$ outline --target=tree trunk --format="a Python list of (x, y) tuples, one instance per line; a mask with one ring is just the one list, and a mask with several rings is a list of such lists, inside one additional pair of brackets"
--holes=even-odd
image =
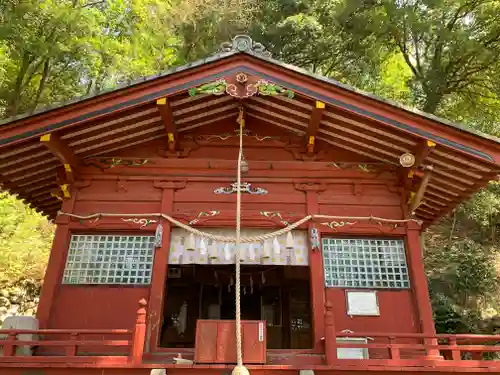
[(436, 92), (427, 92), (426, 95), (425, 101), (422, 110), (427, 113), (434, 114), (436, 111), (443, 97), (442, 93)]
[(23, 56), (22, 63), (15, 82), (14, 88), (11, 95), (7, 101), (7, 108), (6, 113), (7, 117), (13, 116), (18, 114), (19, 109), (21, 101), (21, 96), (23, 89), (23, 85), (26, 74), (31, 63), (31, 60), (29, 55), (25, 53)]
[(91, 94), (93, 86), (94, 86), (94, 79), (90, 79), (88, 84), (87, 87), (85, 96), (89, 96)]
[(50, 59), (47, 59), (44, 64), (42, 76), (39, 84), (35, 99), (32, 108), (30, 112), (32, 114), (36, 109), (46, 84), (48, 77), (50, 73)]

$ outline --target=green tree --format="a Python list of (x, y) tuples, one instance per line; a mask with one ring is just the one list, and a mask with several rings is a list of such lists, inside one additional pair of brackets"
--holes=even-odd
[(452, 95), (479, 97), (485, 96), (495, 98), (498, 93), (498, 79), (500, 68), (500, 2), (488, 0), (403, 0), (399, 1), (385, 0), (376, 1), (358, 0), (350, 3), (340, 17), (345, 28), (354, 34), (364, 37), (375, 36), (401, 53), (413, 74), (412, 88), (417, 105), (426, 112), (435, 113), (446, 98)]
[(155, 73), (175, 63), (177, 43), (166, 26), (172, 22), (169, 4), (159, 0), (110, 0), (106, 1), (62, 0), (47, 0), (42, 2), (35, 0), (2, 0), (0, 4), (0, 58), (3, 63), (0, 72), (0, 101), (4, 116), (12, 116), (24, 112), (33, 112), (39, 106), (64, 102), (75, 96), (97, 92), (138, 76)]
[(54, 230), (53, 226), (45, 217), (31, 209), (15, 197), (4, 192), (0, 192), (0, 285), (14, 280), (27, 279), (41, 281), (45, 270), (51, 245)]

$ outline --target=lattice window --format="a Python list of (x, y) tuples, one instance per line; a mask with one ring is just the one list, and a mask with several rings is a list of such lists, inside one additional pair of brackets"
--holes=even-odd
[(154, 246), (154, 236), (98, 235), (72, 235), (63, 278), (63, 284), (149, 284), (151, 280)]
[(409, 288), (410, 284), (403, 240), (354, 239), (323, 238), (323, 252), (325, 281), (326, 287), (369, 288), (391, 288), (400, 289)]

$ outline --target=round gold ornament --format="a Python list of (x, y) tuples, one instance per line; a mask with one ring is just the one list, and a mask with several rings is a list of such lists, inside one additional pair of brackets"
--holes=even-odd
[(413, 154), (409, 153), (405, 153), (401, 155), (399, 161), (402, 166), (406, 168), (412, 167), (415, 163), (415, 157)]

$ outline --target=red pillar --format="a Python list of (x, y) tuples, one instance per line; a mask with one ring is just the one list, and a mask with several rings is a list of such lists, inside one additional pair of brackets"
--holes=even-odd
[[(435, 336), (436, 333), (433, 318), (433, 314), (430, 299), (427, 280), (426, 278), (421, 245), (421, 230), (419, 224), (410, 221), (407, 225), (407, 254), (408, 252), (412, 290), (414, 294), (422, 333), (431, 337)], [(428, 350), (428, 356), (439, 358), (439, 351), (435, 349)], [(427, 340), (425, 342), (433, 345), (437, 344), (437, 340)]]
[[(170, 222), (162, 219), (163, 230), (162, 237), (162, 246), (155, 249), (154, 263), (152, 270), (152, 279), (150, 287), (150, 294), (148, 310), (148, 333), (150, 336), (147, 344), (149, 351), (154, 351), (158, 346), (159, 337), (162, 323), (163, 307), (165, 295), (166, 277), (167, 276), (171, 229), (172, 227)], [(174, 194), (176, 189), (180, 189), (185, 187), (185, 183), (173, 182), (165, 182), (155, 182), (155, 187), (163, 190), (161, 206), (161, 212), (168, 215), (172, 215), (174, 200)]]
[[(325, 289), (322, 251), (313, 250), (309, 247), (309, 259), (310, 281), (310, 291), (312, 311), (313, 345), (315, 352), (322, 353), (324, 349), (322, 340), (325, 336)], [(306, 192), (307, 215), (319, 214), (318, 192), (325, 190), (325, 186), (318, 184), (297, 184), (296, 189)], [(310, 224), (309, 229), (311, 228), (312, 224)]]
[[(50, 318), (51, 312), (56, 296), (57, 288), (61, 281), (65, 266), (66, 256), (68, 249), (70, 236), (69, 223), (69, 216), (58, 216), (56, 219), (56, 228), (49, 259), (41, 291), (40, 299), (36, 315), (39, 321), (39, 328), (50, 328)], [(72, 198), (63, 202), (61, 211), (72, 214), (76, 198), (74, 193)]]

